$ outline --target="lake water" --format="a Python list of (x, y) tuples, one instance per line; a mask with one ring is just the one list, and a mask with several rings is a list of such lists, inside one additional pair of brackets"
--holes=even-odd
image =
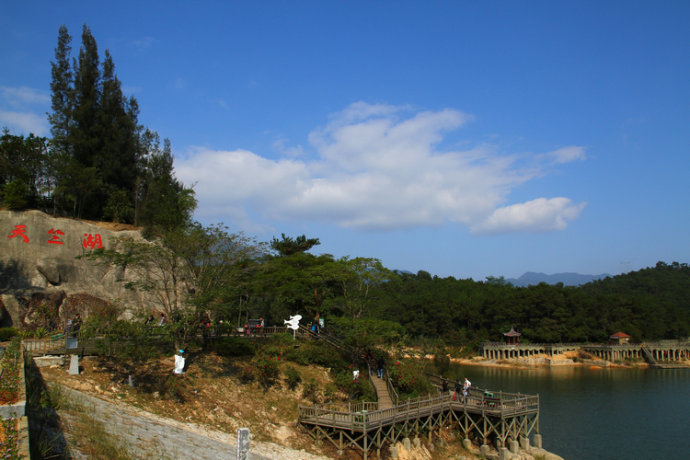
[(471, 380), (474, 386), (499, 391), (540, 394), (540, 431), (543, 437), (543, 447), (569, 460), (617, 459), (646, 460), (686, 460), (690, 458), (690, 369), (611, 369), (591, 370), (587, 368), (573, 367), (545, 369), (513, 369), (464, 366), (461, 372)]

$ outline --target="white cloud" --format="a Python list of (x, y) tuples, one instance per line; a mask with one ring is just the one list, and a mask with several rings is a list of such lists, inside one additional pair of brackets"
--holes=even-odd
[(586, 159), (585, 148), (580, 146), (568, 146), (545, 154), (546, 157), (550, 159), (553, 163), (560, 164), (569, 163), (575, 161), (581, 161)]
[(40, 136), (44, 136), (48, 134), (49, 130), (49, 125), (46, 117), (44, 113), (37, 114), (34, 110), (35, 108), (44, 112), (49, 105), (50, 101), (50, 97), (44, 93), (28, 87), (22, 86), (18, 87), (0, 86), (0, 128), (7, 127), (12, 134), (21, 135), (27, 135), (31, 133)]
[[(495, 233), (505, 231), (545, 231), (562, 229), (580, 213), (585, 204), (574, 204), (567, 198), (538, 199), (527, 203), (506, 205), (506, 200), (512, 188), (540, 174), (538, 169), (527, 171), (518, 168), (512, 156), (498, 155), (492, 146), (482, 146), (469, 150), (457, 151), (440, 148), (444, 132), (457, 129), (472, 119), (470, 115), (454, 110), (411, 112), (409, 108), (359, 102), (331, 117), (328, 124), (311, 132), (309, 140), (315, 151), (314, 159), (293, 153), (276, 161), (245, 150), (221, 151), (198, 149), (186, 158), (176, 159), (177, 176), (186, 183), (195, 183), (200, 217), (222, 220), (224, 216), (244, 222), (254, 219), (292, 221), (319, 221), (352, 228), (387, 230), (424, 226), (439, 226), (451, 221), (464, 225), (477, 233)], [(554, 158), (578, 157), (573, 153), (553, 153)]]
[(475, 233), (504, 233), (520, 231), (536, 232), (543, 231), (563, 230), (567, 227), (568, 222), (578, 217), (586, 203), (573, 204), (571, 199), (561, 197), (548, 199), (540, 198), (531, 201), (498, 208), (484, 221), (471, 226), (471, 230)]
[(22, 86), (23, 87), (16, 87), (0, 86), (0, 98), (15, 107), (22, 106), (26, 104), (35, 104), (44, 105), (50, 103), (50, 98), (48, 95), (31, 88)]
[(27, 135), (32, 133), (38, 136), (44, 136), (48, 134), (49, 130), (49, 126), (45, 117), (39, 116), (33, 113), (23, 112), (17, 112), (0, 110), (0, 127), (7, 127), (10, 131), (11, 134), (20, 135), (20, 134)]

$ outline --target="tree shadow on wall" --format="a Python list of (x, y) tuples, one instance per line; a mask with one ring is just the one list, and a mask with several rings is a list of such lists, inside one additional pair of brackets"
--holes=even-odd
[(58, 411), (65, 398), (60, 394), (59, 387), (48, 387), (33, 359), (26, 357), (25, 362), (27, 389), (27, 413), (29, 421), (30, 442), (31, 458), (44, 458), (67, 459), (72, 458), (64, 435), (62, 423)]
[(28, 289), (32, 287), (29, 279), (25, 275), (19, 267), (16, 261), (0, 261), (0, 294), (1, 294), (9, 290), (15, 290)]
[[(11, 291), (31, 289), (31, 282), (20, 269), (18, 265), (15, 261), (0, 261), (0, 295)], [(0, 299), (0, 327), (9, 327), (14, 326), (14, 322), (2, 299)]]

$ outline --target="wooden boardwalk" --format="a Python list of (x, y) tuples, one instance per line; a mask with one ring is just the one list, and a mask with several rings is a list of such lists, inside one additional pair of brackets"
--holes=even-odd
[(405, 438), (427, 435), (430, 441), (443, 428), (452, 426), (464, 439), (476, 439), (482, 444), (494, 443), (496, 447), (506, 446), (509, 440), (517, 440), (539, 432), (539, 396), (493, 392), (473, 388), (466, 399), (453, 400), (451, 393), (434, 395), (407, 400), (389, 408), (379, 407), (379, 403), (360, 403), (351, 405), (348, 409), (326, 406), (299, 406), (299, 421), (317, 441), (329, 440), (340, 452), (349, 446), (360, 452), (364, 460), (368, 458), (370, 450), (381, 457), (381, 449), (387, 444), (391, 445)]

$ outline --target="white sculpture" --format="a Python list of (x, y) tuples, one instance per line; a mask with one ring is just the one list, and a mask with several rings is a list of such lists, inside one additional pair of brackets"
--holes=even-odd
[(284, 320), (284, 324), (287, 324), (287, 327), (296, 331), (297, 330), (299, 329), (299, 322), (302, 318), (302, 316), (300, 315), (293, 315), (295, 316), (290, 316), (290, 320)]
[(179, 350), (179, 354), (175, 354), (175, 361), (173, 373), (178, 375), (182, 374), (184, 370), (185, 362), (185, 358), (181, 355), (184, 353), (183, 350)]

